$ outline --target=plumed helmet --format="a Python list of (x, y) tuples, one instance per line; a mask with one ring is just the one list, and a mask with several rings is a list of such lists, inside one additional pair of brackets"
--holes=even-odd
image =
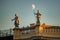
[(14, 15), (18, 17), (18, 14), (16, 14)]

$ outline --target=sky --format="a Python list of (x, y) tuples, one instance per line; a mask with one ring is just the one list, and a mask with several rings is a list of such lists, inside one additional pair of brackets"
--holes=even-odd
[[(14, 19), (16, 13), (17, 15), (18, 13), (19, 19), (20, 22), (18, 23), (20, 24), (19, 27), (23, 27), (24, 26), (25, 27), (31, 24), (32, 23), (36, 23), (36, 16), (33, 14), (37, 12), (37, 10), (40, 10), (40, 12), (42, 15), (41, 14), (41, 18), (40, 22), (43, 23), (47, 24), (48, 25), (60, 26), (60, 0), (0, 0), (0, 30), (3, 30), (12, 28), (16, 27), (14, 25), (14, 21), (11, 21), (11, 19)], [(32, 4), (35, 4), (35, 10), (34, 8), (35, 11), (33, 13), (32, 8)]]

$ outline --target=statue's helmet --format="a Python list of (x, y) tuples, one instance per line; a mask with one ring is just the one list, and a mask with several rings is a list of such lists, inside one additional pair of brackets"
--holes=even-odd
[(39, 10), (37, 10), (37, 13), (39, 13)]
[(14, 15), (18, 17), (18, 14), (16, 14)]

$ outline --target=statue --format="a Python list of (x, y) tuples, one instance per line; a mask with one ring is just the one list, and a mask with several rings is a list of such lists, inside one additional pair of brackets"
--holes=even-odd
[(15, 14), (15, 18), (13, 19), (12, 18), (12, 22), (14, 20), (16, 21), (14, 23), (15, 27), (19, 27), (19, 20), (17, 14)]

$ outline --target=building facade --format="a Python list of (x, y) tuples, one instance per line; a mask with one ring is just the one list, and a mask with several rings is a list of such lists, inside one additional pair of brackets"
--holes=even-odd
[(53, 39), (56, 40), (60, 40), (60, 26), (54, 26), (46, 25), (45, 23), (41, 24), (40, 23), (40, 19), (41, 13), (40, 15), (39, 9), (35, 15), (36, 15), (36, 20), (37, 18), (36, 23), (35, 25), (35, 23), (31, 24), (30, 23), (30, 27), (25, 27), (21, 28), (17, 27), (16, 29), (16, 27), (12, 30), (14, 31), (13, 40), (33, 40), (38, 39), (38, 40), (42, 39), (46, 40), (44, 39), (48, 40), (52, 39), (51, 40)]

